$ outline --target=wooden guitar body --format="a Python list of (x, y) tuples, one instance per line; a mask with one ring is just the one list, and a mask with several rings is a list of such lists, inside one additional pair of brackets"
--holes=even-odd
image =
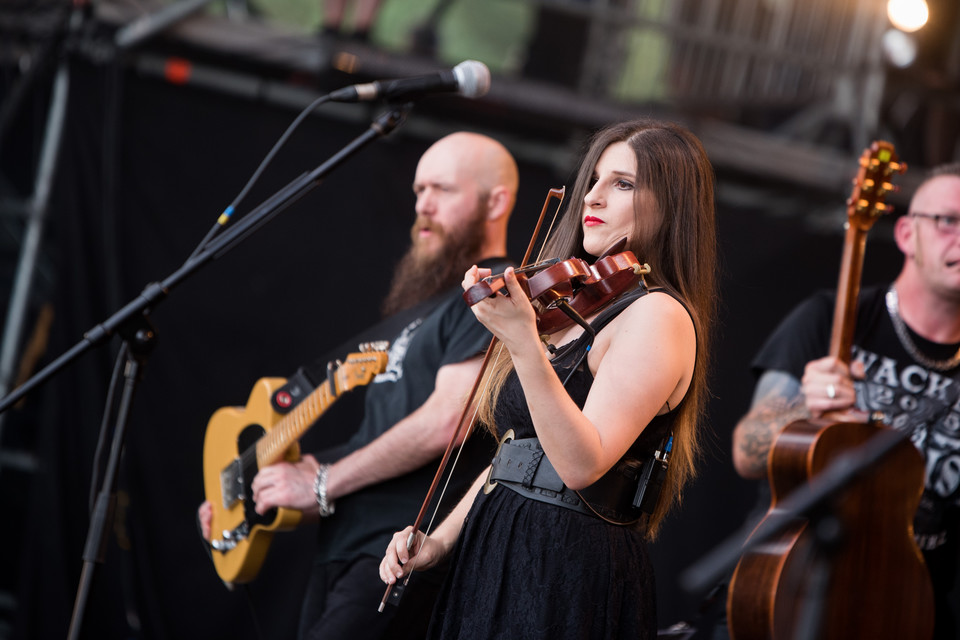
[[(224, 407), (216, 411), (209, 421), (205, 438), (203, 461), (205, 494), (213, 507), (211, 530), (215, 539), (232, 539), (236, 546), (224, 552), (213, 551), (214, 565), (221, 579), (229, 583), (245, 583), (253, 579), (261, 567), (275, 531), (293, 529), (303, 516), (299, 510), (281, 508), (273, 509), (261, 516), (255, 512), (250, 485), (258, 470), (257, 456), (247, 456), (248, 460), (241, 459), (241, 452), (248, 450), (280, 421), (282, 416), (273, 409), (270, 400), (274, 392), (286, 383), (284, 378), (261, 378), (254, 386), (245, 407)], [(222, 475), (234, 467), (235, 460), (240, 472), (237, 478), (238, 497), (224, 496), (230, 491), (221, 489)], [(293, 443), (283, 457), (289, 461), (297, 461), (300, 455), (298, 444)], [(236, 532), (226, 537), (223, 532)]]
[[(927, 569), (913, 538), (913, 518), (922, 493), (924, 472), (922, 456), (909, 441), (903, 441), (872, 469), (858, 477), (833, 500), (830, 512), (841, 526), (839, 543), (825, 556), (813, 556), (825, 550), (812, 547), (811, 521), (801, 518), (776, 537), (744, 554), (731, 580), (727, 614), (732, 636), (737, 640), (792, 640), (810, 599), (818, 594), (811, 578), (816, 561), (825, 561), (829, 579), (824, 589), (818, 630), (813, 637), (825, 640), (872, 640), (897, 639), (928, 640), (932, 637), (934, 617), (932, 589)], [(778, 503), (829, 465), (835, 457), (861, 445), (885, 427), (864, 423), (837, 422), (826, 420), (795, 421), (781, 432), (771, 452), (770, 467), (778, 472), (771, 476), (772, 500), (768, 518), (777, 513)]]

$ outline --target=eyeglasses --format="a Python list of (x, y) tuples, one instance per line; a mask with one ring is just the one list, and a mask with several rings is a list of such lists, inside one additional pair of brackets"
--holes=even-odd
[(956, 235), (960, 234), (960, 215), (944, 214), (911, 213), (909, 217), (920, 218), (925, 218), (933, 220), (935, 229), (945, 234)]

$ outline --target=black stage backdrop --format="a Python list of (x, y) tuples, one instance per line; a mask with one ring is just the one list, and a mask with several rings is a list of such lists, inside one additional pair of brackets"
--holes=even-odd
[[(195, 509), (202, 499), (201, 456), (206, 421), (219, 406), (243, 405), (256, 378), (289, 375), (300, 365), (323, 356), (373, 321), (414, 215), (411, 182), (417, 158), (436, 136), (475, 123), (457, 119), (453, 101), (451, 118), (430, 137), (398, 132), (360, 152), (305, 198), (235, 249), (179, 285), (150, 315), (160, 337), (134, 401), (121, 468), (121, 490), (105, 563), (97, 567), (83, 625), (83, 638), (211, 638), (291, 638), (311, 553), (311, 527), (276, 537), (261, 575), (248, 588), (228, 592), (216, 577), (196, 530)], [(72, 66), (68, 121), (48, 233), (56, 264), (55, 320), (48, 361), (78, 342), (84, 333), (137, 295), (147, 283), (163, 279), (181, 265), (294, 117), (293, 111), (216, 92), (125, 74), (122, 86), (112, 83), (110, 70), (78, 62)], [(702, 594), (685, 594), (675, 578), (741, 524), (754, 498), (751, 484), (737, 478), (729, 461), (730, 430), (749, 402), (753, 382), (747, 364), (764, 337), (791, 306), (816, 288), (833, 286), (839, 261), (842, 215), (828, 233), (818, 233), (800, 219), (724, 207), (720, 213), (721, 290), (709, 430), (702, 474), (652, 549), (657, 568), (661, 626), (695, 618)], [(31, 487), (30, 510), (4, 535), (21, 554), (18, 637), (61, 638), (66, 635), (80, 573), (97, 439), (117, 340), (91, 350), (29, 397), (20, 428), (35, 430), (41, 469)], [(317, 115), (304, 123), (245, 202), (244, 212), (304, 171), (309, 171), (366, 128), (369, 118), (353, 123)], [(521, 155), (521, 195), (511, 228), (511, 250), (519, 258), (548, 188), (566, 183), (575, 168)], [(353, 426), (358, 395), (339, 404), (308, 434), (306, 447), (340, 441)], [(897, 252), (881, 231), (868, 250), (865, 282), (891, 277), (900, 266)], [(105, 121), (116, 134), (115, 154), (105, 153)], [(119, 111), (111, 108), (110, 95), (119, 95)], [(22, 154), (33, 154), (28, 140)]]

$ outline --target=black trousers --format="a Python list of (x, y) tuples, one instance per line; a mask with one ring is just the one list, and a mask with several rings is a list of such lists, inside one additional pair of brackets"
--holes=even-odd
[(363, 555), (349, 561), (315, 564), (309, 580), (301, 614), (298, 636), (301, 640), (374, 640), (382, 638), (393, 640), (419, 640), (425, 637), (431, 614), (442, 580), (442, 575), (432, 571), (414, 573), (398, 605), (387, 604), (382, 613), (377, 611), (387, 586), (380, 580), (378, 570), (381, 558)]

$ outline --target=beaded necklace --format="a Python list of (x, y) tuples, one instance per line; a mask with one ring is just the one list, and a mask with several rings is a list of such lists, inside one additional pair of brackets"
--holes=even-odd
[(940, 360), (933, 360), (923, 355), (912, 339), (904, 322), (899, 313), (899, 299), (895, 288), (892, 284), (885, 295), (886, 305), (895, 331), (902, 345), (912, 358), (925, 367), (939, 371), (947, 371), (960, 365), (960, 347), (950, 359)]

